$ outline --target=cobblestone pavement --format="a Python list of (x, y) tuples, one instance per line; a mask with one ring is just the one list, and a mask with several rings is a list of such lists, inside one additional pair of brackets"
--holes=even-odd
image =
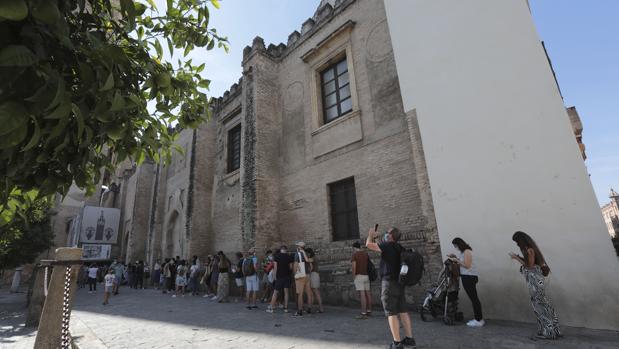
[[(325, 313), (293, 318), (292, 313), (284, 314), (281, 310), (274, 314), (266, 313), (264, 304), (257, 310), (248, 310), (240, 303), (217, 304), (201, 297), (186, 296), (177, 299), (153, 290), (135, 290), (123, 288), (120, 295), (113, 297), (107, 307), (102, 305), (102, 291), (92, 294), (79, 289), (72, 317), (71, 330), (81, 348), (249, 348), (253, 349), (266, 348), (272, 349), (384, 348), (388, 341), (389, 335), (385, 318), (378, 310), (370, 320), (355, 320), (357, 310), (347, 308), (327, 307)], [(507, 348), (530, 349), (541, 348), (586, 349), (619, 348), (619, 332), (573, 328), (564, 328), (565, 337), (558, 341), (535, 341), (531, 339), (536, 327), (530, 324), (490, 320), (485, 328), (471, 329), (462, 324), (450, 327), (444, 325), (439, 321), (424, 323), (415, 312), (413, 318), (414, 333), (419, 348)]]
[(0, 291), (0, 349), (9, 348), (13, 349), (22, 348), (32, 348), (34, 344), (36, 333), (36, 328), (27, 328), (24, 326), (26, 318), (26, 292), (10, 293), (5, 289)]

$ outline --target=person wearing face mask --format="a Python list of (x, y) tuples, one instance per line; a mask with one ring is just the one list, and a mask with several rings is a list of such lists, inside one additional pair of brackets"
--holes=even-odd
[(284, 293), (284, 312), (288, 313), (289, 291), (291, 283), (291, 279), (292, 265), (294, 260), (288, 252), (287, 248), (284, 244), (274, 258), (273, 264), (274, 276), (274, 290), (271, 302), (266, 311), (273, 314), (279, 293), (283, 291)]
[[(380, 269), (381, 281), (381, 299), (390, 330), (394, 341), (388, 345), (390, 349), (416, 348), (416, 344), (412, 334), (412, 325), (405, 296), (405, 286), (399, 282), (399, 277), (401, 265), (401, 253), (403, 248), (399, 243), (401, 233), (397, 228), (393, 227), (386, 232), (383, 236), (382, 241), (377, 242), (378, 234), (375, 227), (369, 230), (366, 242), (366, 246), (369, 250), (381, 253)], [(406, 336), (402, 338), (400, 332), (400, 323)]]

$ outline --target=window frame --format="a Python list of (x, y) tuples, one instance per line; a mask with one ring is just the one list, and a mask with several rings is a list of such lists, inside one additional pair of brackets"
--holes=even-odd
[[(327, 184), (328, 190), (328, 197), (331, 225), (331, 235), (332, 241), (340, 241), (355, 240), (360, 238), (356, 189), (354, 177), (350, 177)], [(346, 220), (347, 230), (344, 232), (337, 231), (336, 220), (339, 215), (346, 215)], [(336, 203), (336, 195), (344, 195), (343, 199), (346, 207), (342, 210), (338, 210)], [(351, 201), (354, 205), (350, 207)]]
[[(228, 174), (232, 173), (240, 169), (241, 164), (242, 140), (242, 133), (241, 122), (232, 127), (227, 130), (227, 137), (226, 172)], [(234, 151), (233, 142), (232, 135), (238, 133), (238, 163), (233, 163), (234, 157)]]
[[(353, 100), (350, 72), (348, 58), (346, 54), (343, 54), (328, 65), (319, 71), (320, 81), (320, 91), (322, 103), (322, 110), (323, 116), (322, 121), (323, 125), (330, 123), (348, 114), (353, 111)], [(327, 110), (333, 108), (335, 106), (338, 114), (329, 120)], [(332, 82), (334, 83), (334, 89), (332, 93), (326, 94), (325, 86)], [(327, 97), (335, 94), (335, 104), (327, 106)], [(341, 99), (341, 91), (348, 86), (349, 94), (346, 98)], [(342, 110), (342, 103), (350, 99), (350, 108), (345, 111)], [(348, 82), (340, 87), (341, 78), (345, 73), (348, 77)], [(330, 81), (325, 81), (325, 75), (329, 71), (333, 71), (333, 77)], [(345, 62), (346, 68), (345, 72), (339, 72), (338, 67)]]

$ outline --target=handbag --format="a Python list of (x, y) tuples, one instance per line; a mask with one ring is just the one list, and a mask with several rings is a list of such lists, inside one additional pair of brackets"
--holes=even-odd
[(298, 265), (298, 268), (295, 273), (294, 277), (297, 279), (303, 278), (307, 276), (305, 268), (305, 261), (303, 258), (302, 254), (299, 252), (298, 253), (297, 252), (299, 259)]

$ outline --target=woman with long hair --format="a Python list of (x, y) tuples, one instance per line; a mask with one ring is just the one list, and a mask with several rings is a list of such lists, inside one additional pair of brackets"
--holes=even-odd
[(550, 273), (550, 269), (537, 245), (529, 235), (520, 231), (516, 231), (513, 235), (512, 239), (518, 246), (523, 256), (513, 253), (509, 253), (510, 257), (521, 264), (520, 270), (525, 278), (531, 299), (532, 306), (537, 319), (538, 327), (537, 338), (554, 339), (561, 336), (558, 319), (554, 309), (545, 293), (545, 277)]
[(229, 288), (229, 275), (230, 267), (231, 263), (222, 251), (218, 252), (219, 259), (218, 266), (218, 270), (219, 274), (217, 284), (217, 301), (220, 303), (224, 302), (228, 302)]
[(464, 289), (470, 299), (471, 300), (474, 312), (474, 319), (467, 322), (467, 326), (472, 327), (481, 327), (485, 325), (485, 321), (482, 314), (482, 306), (477, 294), (476, 285), (478, 282), (478, 273), (475, 265), (471, 246), (466, 243), (463, 239), (457, 237), (451, 241), (456, 251), (457, 249), (459, 255), (451, 254), (447, 256), (454, 262), (460, 266), (460, 276), (462, 283)]

